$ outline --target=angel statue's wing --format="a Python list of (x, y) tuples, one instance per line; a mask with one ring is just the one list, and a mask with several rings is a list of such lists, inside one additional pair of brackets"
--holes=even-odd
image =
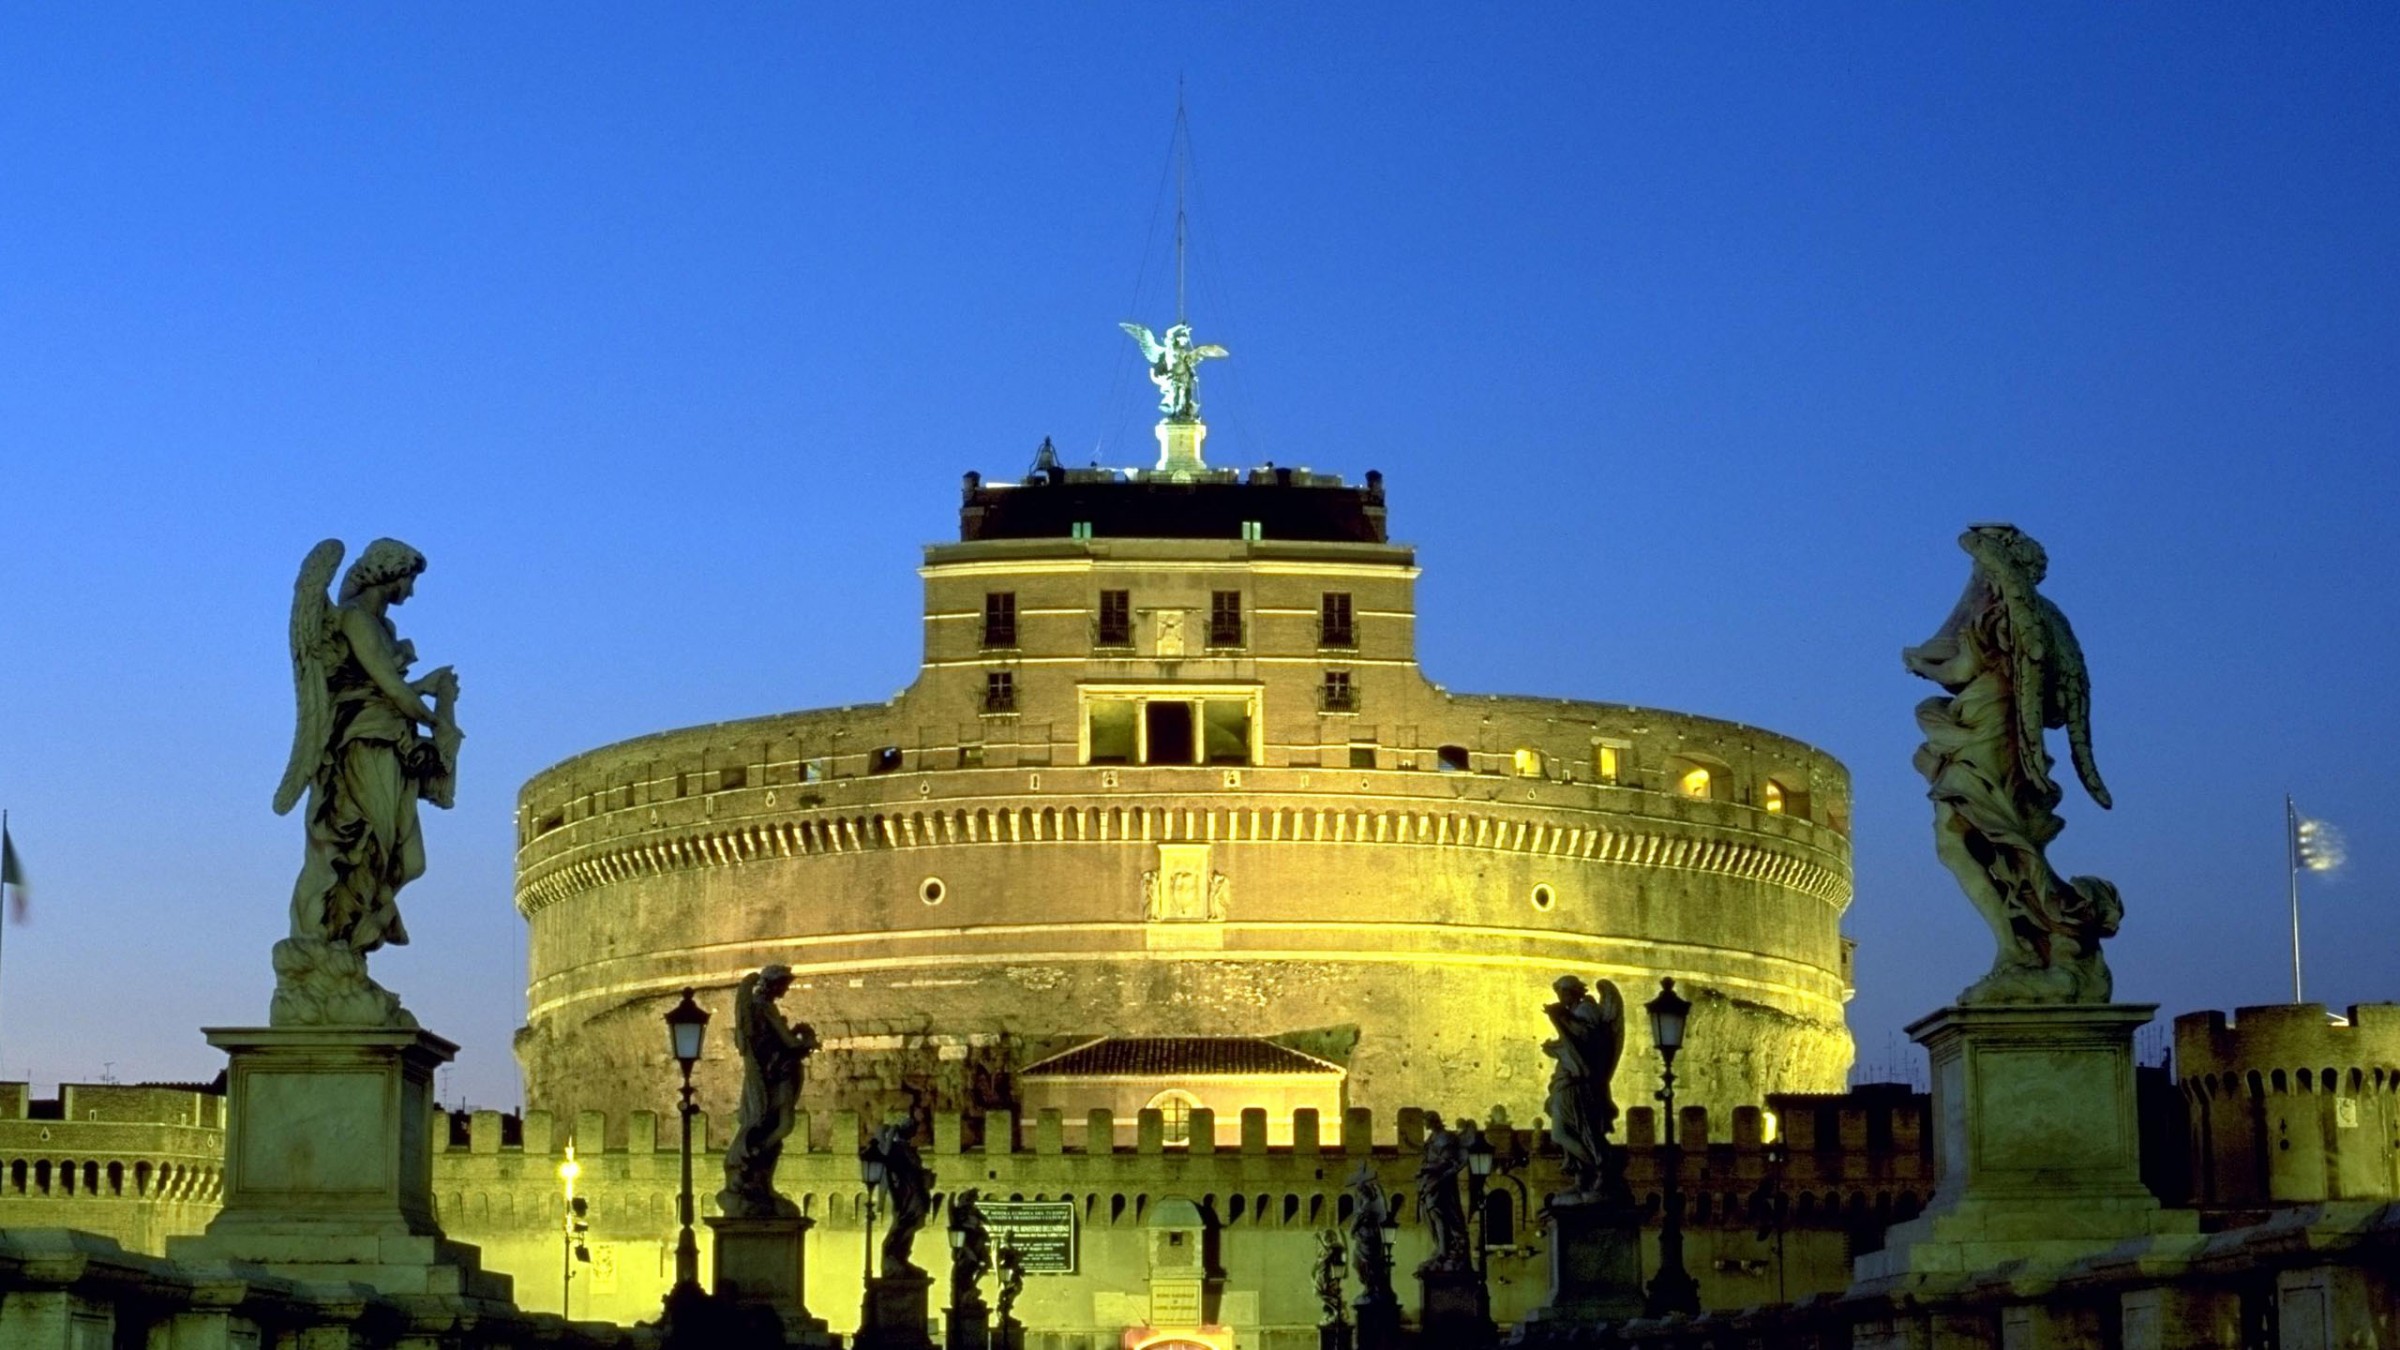
[(339, 539), (326, 539), (314, 547), (305, 558), (296, 583), (290, 622), (290, 644), (296, 691), (297, 715), (293, 747), (273, 803), (277, 815), (289, 813), (313, 778), (327, 747), (331, 716), (331, 700), (324, 667), (324, 650), (330, 618), (329, 589), (346, 550)]
[(2112, 798), (2097, 770), (2090, 738), (2090, 681), (2081, 648), (2062, 612), (2045, 597), (2035, 597), (2047, 634), (2047, 678), (2044, 684), (2044, 721), (2047, 726), (2064, 727), (2078, 778), (2097, 804), (2105, 808), (2113, 806)]
[(1598, 979), (1592, 992), (1599, 1011), (1599, 1019), (1603, 1029), (1601, 1062), (1595, 1067), (1604, 1086), (1612, 1079), (1621, 1058), (1625, 1035), (1625, 1006), (1622, 994), (1612, 980)]
[(1997, 640), (2008, 665), (2009, 699), (2007, 727), (2022, 774), (2034, 792), (2054, 791), (2044, 734), (2050, 674), (2052, 635), (2042, 608), (2048, 603), (2037, 594), (2033, 583), (2000, 547), (1972, 553), (1990, 577), (2004, 628)]
[(1229, 357), (1229, 351), (1224, 346), (1216, 344), (1205, 344), (1193, 348), (1192, 352), (1195, 357), (1204, 359)]
[(1166, 354), (1166, 348), (1160, 344), (1152, 331), (1140, 324), (1129, 322), (1121, 322), (1120, 328), (1133, 337), (1143, 350), (1146, 359), (1154, 363)]

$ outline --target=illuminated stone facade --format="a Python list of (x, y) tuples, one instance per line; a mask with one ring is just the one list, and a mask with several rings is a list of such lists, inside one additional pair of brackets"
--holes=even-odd
[(65, 1083), (55, 1098), (35, 1099), (24, 1082), (0, 1083), (0, 1228), (73, 1228), (110, 1237), (130, 1251), (159, 1255), (168, 1237), (199, 1233), (220, 1206), (224, 1178), (224, 1097), (213, 1091), (174, 1086)]
[(2176, 1059), (2190, 1128), (2193, 1200), (2203, 1208), (2229, 1210), (2336, 1201), (2380, 1201), (2400, 1197), (2400, 1004), (2353, 1005), (2345, 1018), (2332, 1018), (2322, 1003), (2241, 1007), (2233, 1017), (2214, 1011), (2186, 1014), (2175, 1019)]
[[(1697, 1001), (1685, 1100), (1726, 1112), (1778, 1092), (1839, 1091), (1853, 1052), (1843, 1017), (1850, 965), (1838, 924), (1851, 896), (1847, 772), (1830, 755), (1774, 733), (1682, 713), (1563, 699), (1452, 694), (1420, 673), (1415, 642), (1416, 551), (1386, 537), (1384, 488), (1291, 469), (1183, 473), (1062, 470), (1046, 456), (1022, 483), (966, 481), (959, 539), (924, 551), (924, 660), (917, 681), (888, 703), (785, 714), (662, 733), (584, 753), (536, 776), (520, 794), (517, 903), (530, 928), (529, 1018), (517, 1042), (529, 1106), (562, 1118), (649, 1108), (671, 1077), (659, 1016), (687, 984), (721, 1015), (741, 973), (777, 961), (798, 974), (786, 1007), (824, 1033), (806, 1104), (865, 1113), (1022, 1110), (1018, 1071), (1102, 1037), (1265, 1037), (1339, 1069), (1345, 1106), (1537, 1116), (1548, 1080), (1540, 1012), (1559, 973), (1612, 976), (1637, 1003), (1668, 973)], [(1160, 1080), (1156, 1091), (1230, 1121), (1254, 1105), (1238, 1082)], [(705, 1106), (729, 1110), (739, 1072), (722, 1038), (698, 1075)], [(1656, 1062), (1636, 1014), (1618, 1094), (1646, 1101)], [(1123, 1110), (1124, 1084), (1108, 1084), (1087, 1105)]]

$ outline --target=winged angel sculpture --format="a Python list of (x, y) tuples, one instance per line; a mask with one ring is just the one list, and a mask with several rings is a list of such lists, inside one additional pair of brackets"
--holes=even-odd
[(273, 803), (285, 815), (306, 795), (306, 850), (290, 904), (290, 936), (273, 949), (277, 983), (270, 1014), (271, 1025), (415, 1026), (396, 996), (367, 978), (365, 956), (383, 946), (409, 941), (396, 904), (397, 893), (426, 869), (417, 802), (451, 807), (461, 734), (453, 717), (459, 682), (447, 665), (411, 681), (414, 645), (398, 637), (386, 611), (408, 600), (427, 560), (398, 540), (378, 539), (366, 547), (341, 580), (338, 599), (327, 592), (344, 555), (343, 543), (329, 538), (310, 550), (296, 582), (290, 636), (299, 714), (290, 758)]
[(1162, 336), (1142, 325), (1126, 321), (1119, 326), (1136, 340), (1150, 366), (1149, 376), (1161, 395), (1160, 409), (1170, 420), (1182, 422), (1198, 421), (1199, 407), (1196, 390), (1198, 364), (1203, 360), (1227, 357), (1228, 349), (1218, 344), (1193, 345), (1190, 325), (1180, 322), (1169, 327)]
[(1553, 1140), (1559, 1145), (1576, 1194), (1629, 1204), (1622, 1153), (1608, 1142), (1619, 1115), (1610, 1084), (1622, 1056), (1625, 1034), (1625, 1004), (1615, 983), (1600, 979), (1596, 998), (1578, 977), (1566, 974), (1553, 983), (1558, 998), (1544, 1010), (1557, 1035), (1541, 1047), (1554, 1063), (1547, 1104)]
[(2063, 798), (2045, 742), (2045, 730), (2064, 728), (2077, 778), (2104, 810), (2112, 801), (2093, 760), (2089, 723), (2089, 678), (2080, 648), (2063, 614), (2036, 590), (2047, 574), (2043, 547), (2012, 525), (1973, 525), (1958, 540), (1974, 563), (1964, 594), (1936, 636), (1902, 653), (1906, 668), (1947, 691), (1920, 702), (1915, 715), (1926, 740), (1913, 757), (1934, 801), (1936, 851), (1995, 934), (1999, 950), (1990, 972), (1960, 995), (1960, 1003), (2107, 1002), (2113, 986), (2099, 943), (2118, 932), (2123, 910), (2115, 886), (2097, 877), (2062, 878), (2047, 861), (2046, 848), (2064, 826), (2056, 811)]

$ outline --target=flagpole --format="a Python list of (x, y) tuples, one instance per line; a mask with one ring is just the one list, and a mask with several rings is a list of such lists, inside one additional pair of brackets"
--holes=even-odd
[(2295, 1005), (2302, 1002), (2301, 933), (2298, 840), (2298, 820), (2292, 796), (2286, 793), (2287, 864), (2292, 940), (2292, 969), (2293, 1001)]
[[(8, 850), (7, 811), (0, 807), (0, 857), (4, 857)], [(4, 935), (8, 920), (6, 915), (0, 913), (0, 951), (4, 951)], [(7, 901), (7, 886), (0, 883), (0, 902)], [(30, 1094), (31, 1089), (29, 1072), (27, 1090)], [(4, 1020), (0, 1020), (0, 1027), (5, 1025)]]

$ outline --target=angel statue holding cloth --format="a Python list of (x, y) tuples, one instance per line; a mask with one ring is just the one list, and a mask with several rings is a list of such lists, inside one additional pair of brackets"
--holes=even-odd
[(338, 598), (327, 593), (346, 550), (330, 538), (309, 551), (296, 584), (290, 634), (298, 710), (294, 744), (273, 805), (283, 815), (307, 797), (305, 855), (290, 903), (290, 936), (273, 949), (277, 983), (269, 1017), (272, 1025), (416, 1026), (397, 998), (367, 977), (364, 957), (381, 946), (409, 941), (395, 900), (399, 890), (426, 870), (417, 802), (451, 806), (461, 733), (453, 717), (459, 682), (447, 665), (411, 681), (414, 646), (399, 637), (386, 611), (408, 600), (427, 562), (421, 553), (395, 539), (378, 539), (366, 547), (341, 579)]

